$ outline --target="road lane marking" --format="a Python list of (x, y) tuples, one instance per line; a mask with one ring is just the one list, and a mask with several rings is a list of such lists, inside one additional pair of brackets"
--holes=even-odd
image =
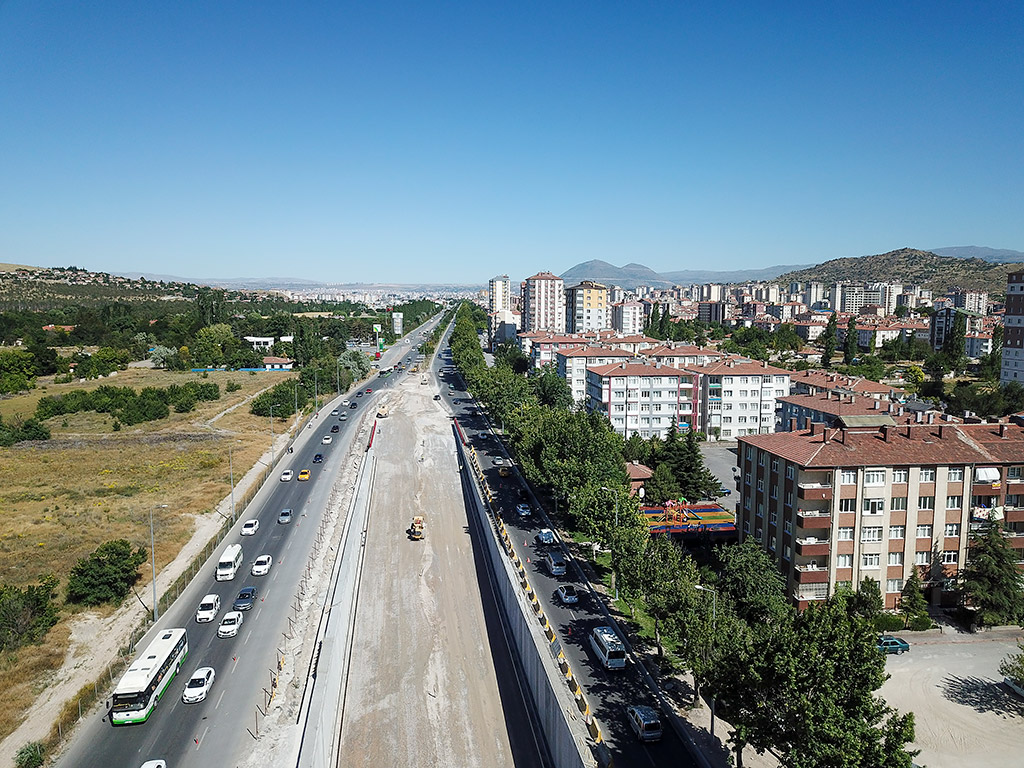
[(209, 732), (210, 729), (209, 726), (203, 731), (203, 734), (196, 741), (196, 750), (198, 751), (205, 737)]
[(215, 709), (219, 709), (219, 707), (222, 701), (225, 694), (226, 694), (226, 690), (222, 690), (222, 691), (215, 705)]

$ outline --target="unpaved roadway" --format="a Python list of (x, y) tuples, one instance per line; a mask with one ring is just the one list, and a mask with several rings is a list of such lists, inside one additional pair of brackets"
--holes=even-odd
[[(451, 425), (444, 403), (432, 399), (437, 387), (419, 384), (419, 377), (410, 376), (387, 396), (392, 415), (379, 421), (375, 445), (377, 462), (348, 686), (345, 694), (339, 765), (448, 766), (464, 768), (537, 764), (535, 755), (527, 756), (529, 736), (525, 716), (491, 606), (482, 598), (478, 578)], [(414, 514), (426, 517), (424, 540), (411, 542), (406, 533)]]

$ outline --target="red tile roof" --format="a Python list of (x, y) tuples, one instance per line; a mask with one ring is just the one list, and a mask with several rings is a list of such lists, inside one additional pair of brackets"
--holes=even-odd
[(588, 371), (594, 372), (601, 376), (662, 376), (691, 378), (687, 371), (667, 366), (657, 366), (650, 364), (638, 362), (622, 362), (588, 367)]

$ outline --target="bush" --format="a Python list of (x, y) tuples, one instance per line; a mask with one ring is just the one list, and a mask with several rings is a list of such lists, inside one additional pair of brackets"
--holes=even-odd
[(15, 758), (15, 764), (16, 768), (38, 768), (43, 765), (44, 749), (43, 745), (38, 742), (30, 742), (21, 747), (17, 752)]
[(241, 385), (232, 380), (227, 380), (225, 387), (226, 392), (231, 393), (242, 389)]
[(908, 628), (913, 631), (921, 631), (929, 629), (933, 627), (933, 623), (929, 617), (925, 616), (916, 616), (910, 620)]
[(876, 631), (883, 633), (903, 630), (907, 624), (901, 615), (886, 613), (882, 613), (874, 618), (873, 623)]
[(179, 413), (187, 413), (193, 411), (196, 405), (196, 398), (190, 394), (184, 394), (177, 399), (173, 403), (175, 411)]
[(80, 558), (71, 571), (67, 587), (67, 601), (90, 606), (108, 602), (120, 602), (140, 578), (139, 567), (147, 558), (147, 553), (141, 547), (133, 552), (128, 540), (120, 539), (103, 543), (87, 558)]
[(21, 588), (6, 585), (0, 586), (0, 651), (8, 651), (16, 649), (27, 644), (40, 641), (46, 633), (57, 621), (57, 607), (54, 603), (58, 582), (55, 576), (50, 575), (43, 578), (40, 584)]

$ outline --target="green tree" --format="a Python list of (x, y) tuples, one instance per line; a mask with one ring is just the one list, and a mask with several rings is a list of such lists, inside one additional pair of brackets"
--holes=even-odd
[(1018, 646), (1019, 652), (1008, 656), (1001, 661), (998, 670), (1000, 674), (1013, 680), (1019, 685), (1024, 685), (1024, 641), (1018, 641)]
[(1016, 555), (1003, 534), (1003, 529), (999, 523), (993, 521), (984, 530), (971, 534), (968, 561), (960, 573), (960, 585), (967, 603), (977, 609), (980, 622), (988, 626), (1021, 622), (1024, 617), (1024, 588), (1022, 584), (1021, 575), (1016, 566)]
[(660, 462), (654, 470), (652, 475), (644, 484), (646, 502), (656, 505), (663, 505), (666, 501), (678, 499), (683, 494), (670, 465), (666, 462)]
[(829, 369), (832, 365), (832, 359), (835, 353), (838, 341), (837, 340), (838, 329), (837, 328), (837, 312), (833, 311), (830, 315), (824, 331), (822, 335), (822, 368)]
[(923, 370), (919, 366), (913, 365), (908, 367), (904, 374), (904, 379), (905, 383), (916, 389), (920, 387), (925, 382), (925, 375)]
[(678, 547), (666, 534), (649, 535), (641, 578), (644, 610), (654, 623), (654, 638), (659, 658), (663, 655), (662, 632), (666, 624), (670, 624), (680, 613), (688, 593), (692, 593), (696, 573), (694, 568), (684, 569), (682, 556)]
[(651, 314), (647, 325), (644, 329), (645, 335), (651, 336), (657, 338), (660, 327), (660, 305), (656, 303), (652, 305)]
[(737, 615), (749, 625), (762, 626), (776, 626), (788, 618), (791, 608), (785, 592), (785, 582), (774, 563), (754, 538), (748, 536), (739, 544), (722, 546), (716, 553), (719, 563), (717, 589), (733, 603)]
[(860, 617), (873, 622), (875, 618), (881, 614), (884, 609), (884, 600), (881, 593), (879, 582), (869, 576), (864, 576), (857, 590), (848, 597), (848, 606), (853, 614)]
[(952, 327), (947, 330), (942, 347), (942, 353), (948, 367), (955, 373), (959, 373), (966, 369), (966, 315), (962, 312), (956, 310)]
[(574, 402), (571, 390), (566, 380), (559, 375), (554, 365), (549, 364), (531, 372), (530, 380), (533, 384), (535, 395), (540, 404), (549, 408), (561, 410), (567, 410), (573, 408)]
[(29, 742), (18, 749), (15, 758), (15, 768), (39, 768), (44, 764), (45, 746), (40, 742)]
[(68, 602), (91, 606), (109, 602), (120, 603), (140, 577), (139, 566), (147, 560), (147, 552), (141, 548), (133, 550), (128, 540), (120, 539), (103, 543), (87, 558), (80, 558), (69, 574), (67, 589)]
[(649, 459), (650, 450), (649, 445), (637, 432), (633, 432), (625, 442), (623, 452), (624, 460), (628, 462), (636, 461), (646, 466)]
[(55, 598), (57, 593), (58, 581), (54, 575), (46, 575), (39, 584), (20, 588), (8, 585), (0, 585), (0, 651), (12, 651), (26, 644), (39, 642), (50, 628), (57, 622), (58, 614)]
[(905, 582), (901, 594), (899, 606), (900, 613), (904, 616), (905, 624), (909, 625), (913, 620), (927, 616), (928, 607), (923, 592), (923, 585), (917, 565), (912, 568), (909, 578)]
[(848, 321), (844, 340), (843, 355), (843, 363), (846, 365), (852, 365), (858, 351), (858, 336), (856, 316), (851, 316)]
[(707, 498), (717, 498), (721, 484), (706, 467), (698, 444), (695, 430), (690, 429), (680, 436), (673, 425), (666, 439), (662, 460), (668, 463), (679, 486), (681, 496), (689, 501), (695, 501)]

